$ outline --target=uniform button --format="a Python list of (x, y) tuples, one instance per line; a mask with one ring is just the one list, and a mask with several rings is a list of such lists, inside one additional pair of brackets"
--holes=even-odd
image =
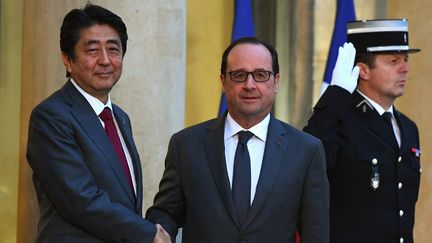
[(398, 184), (398, 189), (401, 189), (403, 185), (400, 181)]
[(404, 240), (401, 236), (400, 241), (400, 243), (403, 243), (404, 241)]
[(402, 157), (400, 155), (397, 160), (398, 162), (402, 162)]
[(402, 211), (401, 209), (399, 212), (400, 217), (402, 217), (404, 213), (403, 209)]
[(419, 172), (422, 173), (423, 171), (422, 167), (421, 169), (420, 167)]
[(375, 158), (372, 159), (372, 164), (375, 165), (379, 164), (378, 163), (378, 160)]

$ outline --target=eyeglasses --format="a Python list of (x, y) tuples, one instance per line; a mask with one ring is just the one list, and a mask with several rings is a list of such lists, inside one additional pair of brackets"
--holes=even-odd
[(237, 82), (245, 82), (248, 77), (250, 73), (256, 82), (265, 82), (269, 80), (272, 73), (271, 71), (258, 70), (258, 71), (249, 72), (243, 71), (234, 71), (228, 72), (232, 81)]

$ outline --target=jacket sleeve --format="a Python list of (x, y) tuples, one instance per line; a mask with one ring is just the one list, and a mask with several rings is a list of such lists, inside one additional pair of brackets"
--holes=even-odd
[(175, 239), (178, 232), (178, 228), (182, 226), (182, 222), (184, 222), (184, 198), (180, 173), (180, 162), (177, 155), (177, 148), (176, 135), (173, 135), (170, 141), (165, 162), (165, 169), (159, 186), (159, 190), (155, 197), (153, 206), (148, 209), (146, 213), (146, 218), (155, 223), (161, 224), (166, 231), (170, 234), (172, 243)]
[(325, 158), (323, 146), (321, 142), (317, 142), (315, 148), (312, 154), (312, 159), (307, 173), (303, 191), (300, 213), (300, 219), (299, 226), (301, 243), (329, 243), (329, 185), (325, 165)]
[(327, 163), (327, 170), (331, 170), (335, 164), (338, 148), (341, 142), (339, 136), (338, 130), (340, 126), (340, 120), (343, 115), (348, 112), (352, 105), (352, 94), (345, 90), (337, 86), (329, 86), (315, 106), (313, 113), (303, 130), (308, 133), (313, 135), (321, 140), (324, 146)]

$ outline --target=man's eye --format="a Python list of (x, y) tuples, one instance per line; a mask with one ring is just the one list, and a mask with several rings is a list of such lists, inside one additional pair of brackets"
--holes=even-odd
[(254, 73), (255, 77), (260, 78), (265, 78), (266, 76), (267, 75), (263, 72), (256, 72)]
[(117, 53), (121, 51), (117, 48), (110, 48), (109, 51), (113, 53)]
[(247, 73), (241, 72), (239, 73), (234, 73), (234, 77), (237, 78), (244, 78), (246, 74)]
[(86, 52), (90, 54), (92, 53), (96, 53), (97, 51), (97, 49), (95, 48), (90, 48), (92, 49), (88, 49)]

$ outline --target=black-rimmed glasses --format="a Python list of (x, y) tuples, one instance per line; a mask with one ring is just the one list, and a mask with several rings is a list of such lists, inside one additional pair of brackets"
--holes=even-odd
[(271, 71), (259, 70), (250, 72), (242, 71), (234, 71), (228, 72), (232, 81), (237, 82), (245, 82), (248, 77), (250, 73), (256, 82), (265, 82), (269, 80), (272, 73)]

